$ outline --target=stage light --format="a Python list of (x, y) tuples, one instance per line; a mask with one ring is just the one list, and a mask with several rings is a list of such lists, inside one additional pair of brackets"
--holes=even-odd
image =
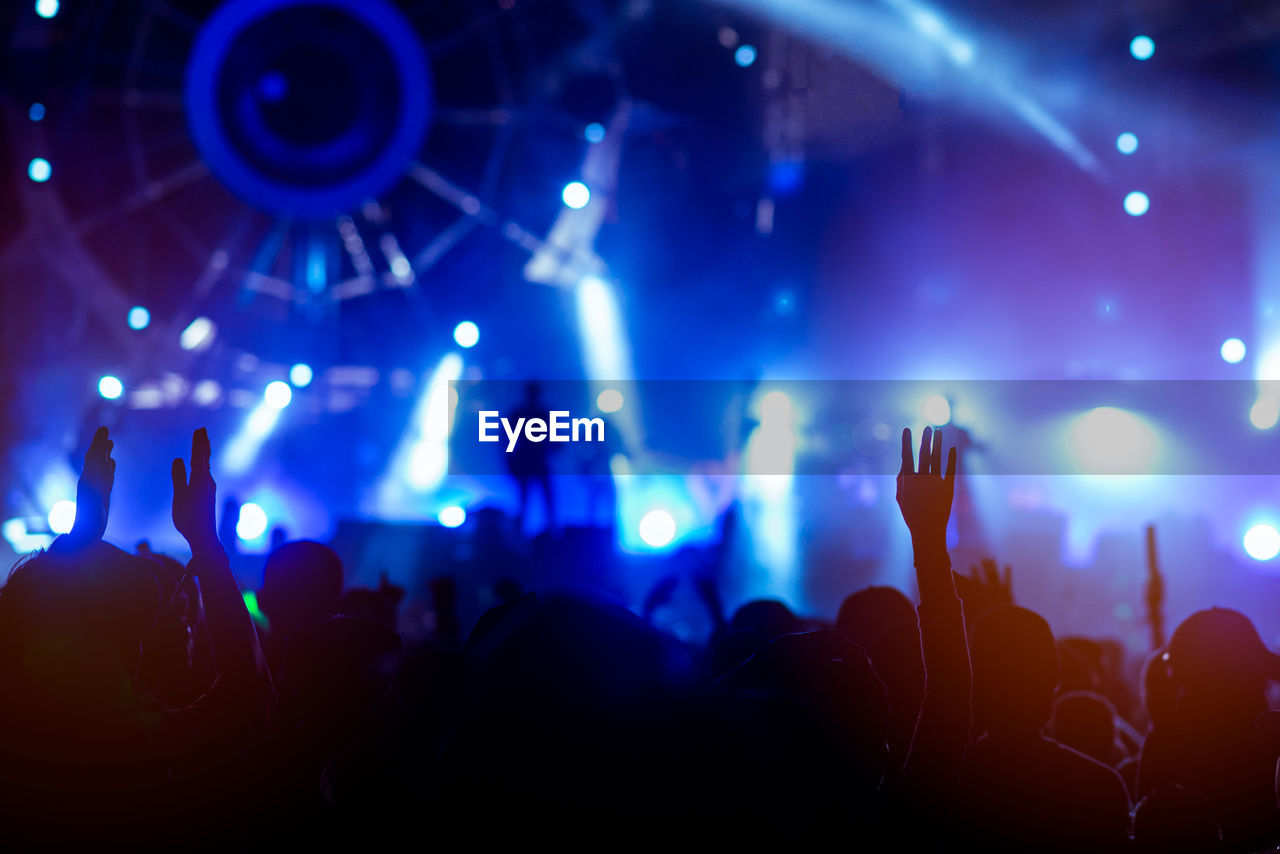
[(1137, 150), (1139, 143), (1137, 136), (1130, 132), (1124, 132), (1117, 137), (1116, 144), (1117, 149), (1120, 153), (1128, 155), (1133, 153)]
[(1221, 358), (1226, 362), (1232, 364), (1236, 364), (1243, 360), (1246, 354), (1246, 346), (1241, 339), (1232, 337), (1224, 340), (1221, 346), (1220, 351)]
[(930, 425), (937, 427), (945, 425), (951, 421), (951, 408), (948, 400), (941, 395), (936, 394), (927, 398), (922, 405), (922, 413)]
[(440, 510), (437, 516), (439, 523), (443, 526), (449, 528), (456, 528), (462, 525), (466, 519), (466, 513), (464, 508), (456, 505), (450, 505)]
[(273, 381), (265, 388), (263, 399), (267, 406), (273, 409), (282, 410), (290, 404), (292, 397), (292, 390), (288, 383), (281, 381)]
[(0, 530), (5, 540), (11, 544), (15, 551), (20, 551), (17, 544), (27, 537), (27, 530), (25, 521), (20, 518), (13, 518), (4, 522)]
[(193, 402), (200, 406), (212, 406), (221, 398), (222, 390), (216, 380), (204, 379), (195, 384), (191, 396)]
[(735, 49), (734, 56), (735, 63), (740, 67), (746, 68), (752, 65), (755, 61), (757, 57), (757, 49), (753, 46), (749, 44), (742, 44)]
[(312, 382), (314, 374), (312, 369), (307, 363), (299, 363), (292, 366), (289, 373), (290, 381), (295, 387), (302, 388), (306, 387)]
[(235, 529), (237, 537), (241, 540), (247, 542), (256, 540), (264, 534), (268, 525), (267, 514), (257, 503), (248, 502), (241, 505)]
[(470, 348), (478, 344), (479, 334), (478, 326), (473, 322), (469, 321), (464, 321), (457, 324), (453, 332), (453, 336), (456, 343), (463, 348)]
[(639, 533), (643, 541), (648, 545), (654, 548), (661, 548), (669, 544), (674, 539), (676, 532), (676, 523), (671, 513), (662, 509), (654, 509), (646, 513), (639, 522)]
[(1124, 200), (1124, 209), (1130, 215), (1136, 217), (1144, 215), (1149, 209), (1150, 204), (1148, 196), (1144, 193), (1140, 191), (1134, 191), (1127, 194)]
[(1102, 406), (1090, 410), (1075, 419), (1069, 430), (1070, 444), (1078, 467), (1086, 474), (1143, 474), (1148, 472), (1155, 462), (1159, 448), (1159, 442), (1155, 431), (1145, 420), (1130, 412), (1116, 407)]
[(597, 122), (592, 122), (587, 125), (584, 130), (584, 138), (591, 143), (599, 143), (604, 139), (606, 131), (603, 125)]
[(1246, 552), (1254, 559), (1260, 561), (1270, 561), (1280, 553), (1280, 532), (1270, 525), (1266, 524), (1255, 524), (1246, 531), (1243, 538), (1243, 545)]
[(449, 383), (460, 379), (462, 368), (462, 359), (457, 353), (450, 353), (443, 357), (429, 379), (426, 389), (418, 403), (409, 429), (411, 438), (408, 448), (408, 470), (402, 474), (411, 488), (421, 491), (434, 488), (445, 478), (448, 466), (448, 441), (453, 425), (453, 409), (450, 405)]
[(1249, 416), (1251, 424), (1257, 429), (1264, 430), (1274, 427), (1280, 419), (1280, 401), (1269, 395), (1260, 398), (1251, 408)]
[(29, 162), (28, 171), (28, 175), (31, 180), (35, 182), (40, 183), (47, 181), (51, 175), (51, 165), (46, 159), (39, 157), (35, 157)]
[(36, 0), (35, 7), (36, 13), (41, 17), (47, 19), (53, 18), (59, 12), (59, 0)]
[(180, 334), (180, 346), (185, 350), (192, 350), (203, 349), (211, 345), (216, 331), (214, 323), (208, 317), (198, 316)]
[(46, 116), (46, 108), (41, 102), (35, 102), (30, 105), (28, 112), (28, 116), (31, 121), (40, 121)]
[(141, 330), (146, 328), (150, 322), (150, 313), (145, 307), (139, 306), (134, 306), (129, 311), (127, 317), (127, 321), (130, 328), (134, 330)]
[(118, 399), (124, 393), (124, 387), (122, 382), (116, 376), (106, 375), (100, 378), (98, 385), (99, 394), (104, 398), (110, 400)]
[(1153, 56), (1155, 49), (1154, 41), (1149, 37), (1145, 35), (1137, 35), (1131, 41), (1129, 47), (1129, 51), (1134, 58), (1141, 61), (1145, 61)]
[(56, 502), (52, 505), (47, 518), (50, 529), (56, 534), (65, 534), (71, 531), (75, 520), (76, 512), (76, 505), (74, 501), (64, 499)]
[(597, 395), (596, 402), (597, 407), (601, 412), (608, 413), (614, 413), (621, 409), (624, 401), (623, 396), (618, 390), (611, 388), (606, 388)]
[(574, 181), (566, 185), (562, 192), (562, 199), (564, 204), (571, 209), (580, 209), (586, 206), (590, 199), (590, 190), (586, 185), (578, 181)]

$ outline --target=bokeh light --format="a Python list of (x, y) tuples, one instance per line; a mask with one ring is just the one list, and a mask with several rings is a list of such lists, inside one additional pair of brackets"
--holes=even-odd
[(1260, 561), (1266, 561), (1274, 559), (1280, 552), (1280, 531), (1268, 524), (1254, 524), (1247, 530), (1243, 538), (1243, 545), (1246, 552), (1254, 559)]
[(571, 209), (580, 209), (586, 206), (590, 200), (590, 190), (586, 185), (578, 181), (574, 181), (566, 185), (562, 192), (562, 199), (564, 204)]

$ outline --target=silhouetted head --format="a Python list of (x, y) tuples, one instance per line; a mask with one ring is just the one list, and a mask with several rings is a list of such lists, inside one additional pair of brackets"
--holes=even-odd
[(1030, 610), (1014, 606), (1002, 606), (984, 615), (975, 626), (971, 645), (974, 682), (973, 687), (974, 711), (979, 730), (991, 733), (1035, 733), (1045, 726), (1050, 717), (1054, 692), (1059, 680), (1058, 652), (1051, 629), (1043, 618)]
[(1208, 854), (1221, 850), (1222, 836), (1221, 829), (1210, 802), (1201, 795), (1177, 785), (1171, 785), (1156, 789), (1141, 800), (1135, 808), (1133, 818), (1134, 851), (1140, 854)]
[(162, 599), (151, 561), (124, 552), (100, 541), (71, 551), (46, 551), (16, 566), (0, 593), (0, 680), (11, 699), (7, 711), (25, 716), (23, 724), (43, 729), (70, 726), (69, 720), (81, 721), (74, 726), (111, 727), (121, 722), (106, 719), (136, 709), (130, 684), (139, 667), (142, 641), (155, 623)]
[(739, 607), (730, 620), (730, 627), (735, 630), (755, 633), (761, 644), (784, 634), (794, 633), (799, 629), (797, 618), (788, 606), (777, 600), (754, 600)]
[(1176, 628), (1167, 646), (1167, 665), (1179, 707), (1190, 703), (1210, 702), (1219, 708), (1257, 705), (1255, 713), (1265, 707), (1264, 693), (1267, 681), (1280, 675), (1280, 659), (1266, 648), (1251, 621), (1241, 613), (1229, 609), (1211, 608), (1194, 613)]
[(723, 708), (725, 728), (716, 738), (725, 740), (730, 768), (726, 773), (739, 785), (762, 794), (762, 801), (773, 803), (775, 797), (794, 797), (805, 803), (813, 796), (868, 793), (881, 783), (888, 761), (888, 707), (885, 689), (862, 649), (837, 632), (823, 631), (777, 637), (717, 684), (717, 693), (732, 702)]
[(835, 628), (865, 651), (888, 690), (892, 716), (896, 719), (908, 720), (913, 727), (923, 698), (925, 677), (917, 614), (914, 605), (903, 593), (893, 587), (873, 586), (852, 594), (845, 599), (838, 613)]
[(328, 547), (314, 541), (295, 541), (284, 545), (269, 556), (264, 567), (263, 584), (258, 596), (259, 605), (270, 621), (274, 631), (278, 629), (288, 633), (298, 626), (334, 615), (343, 589), (343, 566), (336, 553)]
[(1048, 734), (1057, 741), (1107, 765), (1112, 764), (1115, 735), (1115, 710), (1106, 698), (1095, 693), (1083, 691), (1063, 693), (1055, 701)]

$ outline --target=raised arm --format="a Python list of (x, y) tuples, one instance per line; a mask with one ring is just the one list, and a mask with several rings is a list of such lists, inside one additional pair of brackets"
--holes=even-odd
[(174, 493), (172, 514), (175, 526), (187, 541), (192, 553), (189, 571), (199, 582), (217, 681), (209, 694), (189, 710), (189, 716), (198, 726), (214, 716), (231, 725), (229, 715), (240, 719), (233, 723), (252, 727), (264, 725), (274, 699), (270, 676), (260, 648), (257, 633), (231, 570), (227, 556), (218, 538), (215, 517), (216, 487), (210, 469), (211, 448), (206, 430), (202, 428), (193, 433), (190, 475), (181, 459), (174, 459), (171, 468)]
[(913, 462), (910, 430), (902, 431), (902, 466), (897, 479), (897, 500), (912, 540), (914, 560), (921, 601), (918, 610), (926, 676), (926, 692), (905, 770), (907, 787), (920, 796), (948, 801), (960, 774), (971, 721), (971, 674), (963, 612), (956, 590), (946, 545), (946, 530), (954, 494), (956, 467), (956, 448), (949, 450), (945, 471), (942, 465), (942, 445), (940, 433), (926, 427), (922, 435), (918, 468)]

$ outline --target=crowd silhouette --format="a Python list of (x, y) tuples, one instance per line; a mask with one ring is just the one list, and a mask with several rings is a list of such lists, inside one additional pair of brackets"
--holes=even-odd
[[(196, 430), (188, 463), (172, 461), (173, 523), (190, 548), (188, 564), (144, 549), (133, 555), (103, 542), (115, 473), (111, 439), (102, 427), (85, 454), (73, 530), (16, 564), (0, 592), (0, 830), (10, 844), (118, 843), (170, 847), (439, 843), (455, 834), (477, 840), (593, 840), (597, 845), (695, 831), (742, 844), (817, 832), (859, 851), (1264, 852), (1280, 844), (1280, 713), (1268, 708), (1268, 689), (1280, 666), (1245, 615), (1216, 607), (1192, 614), (1138, 664), (1115, 642), (1056, 637), (1045, 618), (1015, 603), (1010, 570), (991, 561), (963, 576), (951, 567), (946, 534), (956, 486), (957, 451), (926, 427), (917, 454), (905, 429), (896, 498), (912, 542), (918, 602), (888, 586), (853, 591), (830, 622), (796, 615), (780, 601), (754, 601), (726, 615), (715, 580), (695, 559), (682, 567), (712, 619), (712, 636), (698, 646), (661, 632), (650, 618), (670, 598), (675, 579), (660, 581), (637, 613), (583, 590), (523, 592), (508, 576), (492, 584), (494, 606), (469, 627), (459, 618), (454, 580), (434, 579), (431, 638), (409, 644), (399, 632), (403, 591), (383, 579), (378, 588), (344, 589), (344, 567), (332, 549), (315, 541), (283, 542), (266, 559), (257, 600), (264, 618), (251, 617), (219, 535), (209, 436)], [(497, 561), (520, 560), (493, 526), (482, 544)], [(1158, 606), (1160, 575), (1153, 566), (1150, 599)]]

